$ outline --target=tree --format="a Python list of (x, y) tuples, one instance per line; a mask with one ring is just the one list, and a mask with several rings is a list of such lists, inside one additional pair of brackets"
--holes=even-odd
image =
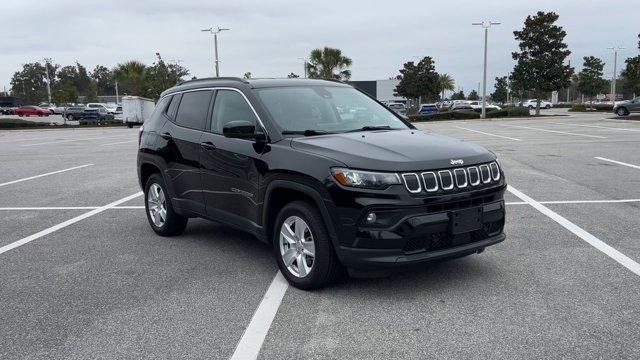
[(91, 78), (96, 84), (98, 93), (102, 95), (113, 94), (115, 93), (115, 82), (113, 78), (113, 74), (111, 70), (106, 67), (101, 65), (97, 65), (91, 73)]
[(460, 90), (460, 91), (453, 93), (451, 97), (451, 100), (463, 100), (467, 98), (465, 96), (463, 90)]
[(352, 65), (352, 60), (344, 55), (343, 57), (341, 50), (334, 48), (325, 47), (322, 49), (315, 49), (311, 51), (309, 61), (306, 63), (307, 71), (309, 78), (328, 78), (341, 80), (345, 81), (350, 79), (351, 73), (348, 67)]
[(299, 75), (296, 74), (292, 72), (288, 75), (287, 74), (287, 78), (299, 78)]
[(244, 79), (251, 79), (252, 75), (251, 72), (245, 72), (243, 76)]
[[(47, 100), (47, 95), (45, 73), (45, 67), (41, 64), (37, 62), (24, 64), (22, 70), (18, 71), (13, 74), (10, 82), (11, 84), (12, 93), (22, 98), (27, 103), (35, 104)], [(59, 67), (58, 65), (52, 66), (50, 65), (49, 69), (50, 73), (50, 78), (55, 79), (55, 70)]]
[(512, 74), (512, 80), (525, 90), (532, 90), (538, 101), (536, 108), (536, 115), (539, 115), (540, 107), (540, 97), (546, 92), (563, 89), (568, 86), (573, 70), (569, 65), (564, 65), (565, 60), (571, 53), (564, 41), (566, 34), (562, 27), (554, 24), (560, 16), (552, 12), (547, 13), (539, 11), (535, 16), (527, 16), (522, 31), (514, 31), (515, 39), (519, 41), (519, 52), (512, 52), (512, 58), (517, 61)]
[(123, 94), (143, 96), (147, 93), (147, 89), (145, 89), (147, 72), (146, 71), (146, 65), (138, 61), (132, 60), (117, 65), (113, 70), (114, 80), (118, 82), (120, 90)]
[(469, 94), (467, 98), (469, 100), (479, 100), (479, 96), (476, 90), (472, 90)]
[(455, 90), (455, 86), (454, 79), (449, 75), (445, 73), (444, 74), (440, 74), (439, 77), (440, 85), (442, 93), (441, 95), (441, 99), (444, 99), (444, 95), (446, 90), (452, 91)]
[[(626, 80), (623, 87), (623, 91), (633, 95), (640, 94), (640, 55), (628, 58), (625, 61), (626, 65), (624, 70), (622, 71), (621, 76), (625, 78)], [(639, 41), (638, 44), (638, 48), (640, 51), (640, 33), (638, 36)]]
[(72, 85), (66, 83), (64, 84), (59, 84), (52, 92), (52, 100), (54, 103), (59, 105), (67, 103), (76, 103), (78, 98), (78, 93), (75, 87)]
[(175, 63), (167, 64), (163, 59), (160, 53), (156, 53), (157, 61), (144, 69), (142, 80), (143, 84), (143, 90), (139, 95), (155, 99), (159, 98), (160, 94), (167, 89), (182, 81), (185, 76), (189, 75), (189, 71), (185, 68)]
[(419, 99), (421, 102), (423, 98), (427, 100), (433, 100), (437, 99), (441, 91), (440, 76), (436, 73), (434, 63), (431, 57), (425, 57), (416, 64), (412, 61), (408, 62), (403, 65), (403, 69), (399, 70), (400, 74), (400, 81), (395, 89), (397, 95), (410, 99)]
[(495, 86), (494, 84), (495, 89), (491, 96), (492, 100), (501, 103), (506, 103), (507, 99), (509, 85), (507, 75), (502, 77), (496, 77), (495, 80)]
[(592, 105), (593, 97), (606, 90), (608, 82), (602, 78), (603, 74), (604, 63), (598, 58), (591, 56), (585, 56), (584, 58), (583, 68), (578, 75), (578, 90), (585, 96), (589, 97)]
[(75, 66), (71, 65), (65, 66), (60, 69), (57, 74), (58, 82), (57, 86), (54, 88), (61, 87), (65, 88), (63, 92), (69, 94), (69, 87), (73, 87), (76, 94), (95, 99), (97, 91), (97, 87), (94, 81), (89, 76), (85, 67), (77, 62)]

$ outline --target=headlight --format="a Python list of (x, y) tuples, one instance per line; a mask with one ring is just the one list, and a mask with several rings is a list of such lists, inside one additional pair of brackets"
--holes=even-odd
[(400, 177), (395, 173), (389, 173), (373, 172), (340, 168), (335, 168), (330, 171), (337, 182), (344, 186), (364, 188), (375, 189), (384, 189), (391, 185), (401, 184)]

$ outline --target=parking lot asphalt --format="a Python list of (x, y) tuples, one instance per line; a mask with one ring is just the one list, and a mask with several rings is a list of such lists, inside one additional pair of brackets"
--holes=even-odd
[[(286, 286), (281, 301), (270, 301), (277, 268), (268, 246), (241, 232), (205, 220), (191, 220), (184, 235), (172, 238), (157, 237), (147, 224), (135, 170), (136, 130), (126, 128), (0, 131), (0, 321), (3, 331), (0, 359), (72, 358), (230, 358), (238, 346), (257, 347), (259, 359), (306, 358), (312, 359), (465, 358), (640, 358), (640, 264), (640, 122), (604, 120), (602, 113), (512, 120), (443, 121), (416, 124), (422, 129), (481, 144), (498, 154), (512, 192), (507, 193), (507, 240), (477, 255), (426, 266), (380, 279), (344, 279), (333, 286), (310, 293)], [(252, 331), (264, 328), (263, 338)]]

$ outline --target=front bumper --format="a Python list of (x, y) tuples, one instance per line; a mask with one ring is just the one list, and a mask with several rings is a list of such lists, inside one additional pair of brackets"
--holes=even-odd
[[(447, 201), (415, 206), (398, 206), (390, 207), (368, 206), (361, 209), (359, 219), (351, 224), (342, 223), (340, 231), (341, 241), (335, 250), (344, 266), (354, 269), (378, 269), (403, 266), (460, 256), (480, 251), (504, 240), (505, 206), (503, 198), (504, 187), (499, 187), (475, 195)], [(377, 218), (375, 223), (367, 224), (365, 220), (368, 213), (375, 213)]]

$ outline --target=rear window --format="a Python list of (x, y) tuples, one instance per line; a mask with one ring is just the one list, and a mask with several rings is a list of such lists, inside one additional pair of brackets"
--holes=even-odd
[(195, 91), (184, 93), (181, 100), (176, 116), (176, 122), (178, 125), (190, 128), (202, 130), (205, 128), (206, 118), (209, 108), (212, 93), (209, 89), (205, 91)]

